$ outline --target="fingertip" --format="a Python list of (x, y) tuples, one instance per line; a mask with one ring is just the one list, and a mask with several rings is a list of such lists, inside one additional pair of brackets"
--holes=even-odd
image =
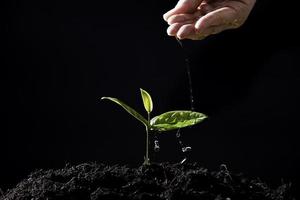
[(194, 26), (196, 31), (200, 30), (199, 29), (199, 25), (198, 21), (197, 21)]
[(170, 10), (166, 13), (163, 15), (163, 19), (166, 21), (168, 21), (168, 19), (172, 16), (176, 14), (180, 14), (178, 13), (182, 12), (182, 8), (180, 7), (176, 7)]
[(167, 34), (170, 36), (172, 36), (172, 27), (170, 25), (167, 29)]
[(182, 38), (183, 40), (183, 36), (182, 32), (177, 32), (176, 37), (181, 40)]
[(203, 27), (204, 22), (202, 21), (204, 21), (203, 18), (201, 20), (200, 18), (197, 22), (196, 20), (195, 26), (194, 26), (197, 32), (201, 31), (201, 30)]
[(172, 16), (168, 17), (167, 22), (169, 25), (172, 25), (173, 20), (174, 16), (173, 14)]
[(168, 12), (164, 14), (163, 17), (164, 21), (168, 22), (168, 14), (167, 16)]
[(168, 11), (168, 12), (163, 15), (163, 19), (167, 22), (170, 16), (172, 16), (174, 13), (174, 8)]
[(185, 35), (181, 33), (177, 33), (176, 36), (179, 40), (181, 40), (185, 39)]
[(179, 30), (182, 25), (183, 24), (177, 23), (170, 25), (167, 30), (167, 34), (170, 36), (175, 36), (176, 35), (178, 30)]
[(176, 23), (192, 23), (196, 20), (195, 19), (194, 15), (190, 14), (173, 14), (173, 15), (169, 17), (167, 21), (169, 25)]
[(176, 36), (180, 39), (184, 39), (188, 37), (189, 35), (193, 34), (194, 30), (194, 26), (191, 24), (188, 24), (184, 25), (181, 27), (180, 28), (177, 32)]

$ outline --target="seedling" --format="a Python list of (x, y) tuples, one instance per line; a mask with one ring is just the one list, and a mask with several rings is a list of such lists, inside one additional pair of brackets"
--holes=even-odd
[(151, 120), (151, 113), (153, 109), (153, 104), (152, 99), (149, 93), (142, 89), (140, 89), (141, 95), (143, 101), (144, 107), (147, 112), (147, 120), (140, 114), (132, 108), (120, 100), (116, 98), (108, 97), (103, 97), (100, 99), (106, 99), (111, 101), (117, 104), (127, 111), (130, 114), (146, 126), (146, 154), (144, 158), (144, 165), (150, 165), (149, 152), (149, 134), (159, 133), (191, 126), (192, 126), (201, 122), (207, 117), (206, 115), (201, 113), (187, 110), (180, 110), (170, 111), (154, 117)]

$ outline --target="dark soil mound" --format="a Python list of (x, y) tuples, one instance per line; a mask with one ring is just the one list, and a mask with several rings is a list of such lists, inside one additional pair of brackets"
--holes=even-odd
[(284, 184), (275, 190), (271, 189), (264, 183), (257, 179), (250, 180), (239, 174), (230, 174), (225, 165), (221, 165), (220, 170), (215, 172), (211, 172), (201, 167), (197, 164), (153, 164), (149, 166), (142, 166), (138, 168), (131, 168), (124, 166), (109, 166), (91, 163), (92, 164), (83, 164), (76, 166), (67, 166), (63, 169), (55, 170), (40, 170), (33, 173), (25, 180), (18, 184), (14, 189), (7, 191), (5, 195), (0, 198), (0, 200), (132, 200), (138, 199), (153, 200), (190, 200), (194, 199), (205, 200), (292, 200), (290, 193), (290, 184)]

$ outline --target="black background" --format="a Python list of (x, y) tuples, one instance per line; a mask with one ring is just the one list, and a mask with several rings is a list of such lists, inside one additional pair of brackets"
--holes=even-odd
[[(175, 5), (176, 1), (163, 0), (114, 2), (110, 1), (83, 1), (79, 2), (55, 1), (21, 1), (8, 1), (5, 7), (5, 22), (2, 31), (6, 32), (2, 67), (4, 71), (2, 97), (2, 118), (0, 151), (1, 155), (0, 188), (5, 189), (10, 188), (35, 169), (61, 168), (67, 163), (76, 164), (93, 161), (114, 164), (118, 163), (139, 166), (143, 161), (145, 133), (142, 125), (113, 103), (100, 101), (100, 97), (106, 96), (118, 97), (139, 111), (144, 113), (139, 92), (140, 87), (151, 93), (154, 103), (154, 115), (170, 110), (181, 109), (190, 109), (188, 87), (183, 51), (174, 38), (168, 37), (166, 33), (167, 24), (162, 20), (162, 14)], [(230, 171), (243, 172), (252, 177), (258, 176), (276, 187), (283, 180), (299, 184), (299, 144), (300, 78), (300, 56), (297, 25), (296, 6), (289, 5), (289, 9), (279, 1), (259, 1), (246, 24), (241, 28), (210, 37), (203, 41), (183, 41), (185, 52), (191, 60), (193, 84), (195, 94), (196, 110), (208, 114), (210, 118), (200, 125), (183, 130), (183, 138), (185, 143), (194, 147), (189, 160), (199, 162), (212, 170), (217, 169), (220, 164), (226, 163)], [(182, 158), (174, 133), (161, 135), (161, 151), (157, 157), (157, 161), (179, 162)]]

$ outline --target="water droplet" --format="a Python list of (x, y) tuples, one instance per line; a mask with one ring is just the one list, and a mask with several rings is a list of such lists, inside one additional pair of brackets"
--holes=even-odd
[(181, 146), (183, 146), (183, 143), (180, 139), (178, 142), (180, 145)]
[(188, 158), (184, 158), (180, 163), (181, 164), (185, 163), (187, 159)]
[[(188, 146), (187, 146), (182, 142), (181, 137), (181, 133), (179, 128), (176, 134), (176, 138), (178, 142), (178, 144), (180, 145), (180, 149), (185, 155), (188, 151), (189, 153), (192, 149), (192, 147)], [(187, 158), (186, 157), (179, 163), (184, 164), (182, 163), (186, 162)]]
[(223, 171), (228, 171), (227, 166), (225, 164), (221, 164), (220, 166), (220, 170)]
[(181, 134), (180, 135), (180, 130), (179, 128), (176, 134), (176, 137), (179, 138), (180, 138)]
[(182, 148), (182, 152), (185, 152), (183, 153), (188, 152), (189, 152), (193, 149), (192, 148), (188, 146), (189, 147), (184, 147)]
[(156, 140), (154, 142), (154, 150), (155, 152), (159, 152), (160, 151), (160, 147), (159, 142), (160, 141)]

